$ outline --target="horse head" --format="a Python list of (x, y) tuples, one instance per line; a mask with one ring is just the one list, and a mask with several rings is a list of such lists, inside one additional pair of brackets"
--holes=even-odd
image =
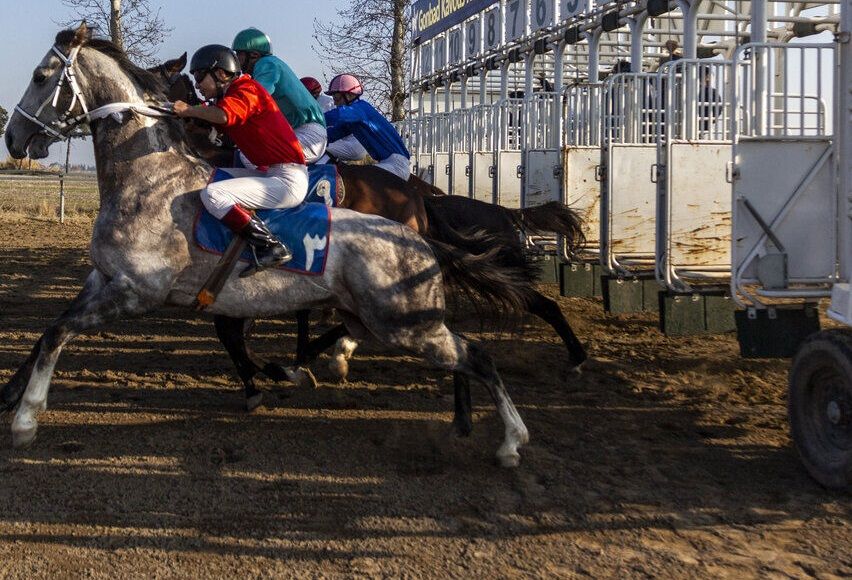
[(193, 81), (187, 74), (182, 72), (187, 62), (187, 54), (185, 51), (180, 57), (168, 60), (159, 65), (148, 69), (148, 71), (159, 75), (166, 84), (168, 88), (167, 97), (170, 102), (174, 102), (180, 100), (192, 105), (200, 104), (201, 100), (195, 90)]
[(75, 30), (66, 30), (57, 34), (53, 45), (36, 67), (26, 91), (14, 111), (6, 129), (5, 139), (8, 150), (13, 157), (22, 158), (28, 155), (34, 159), (46, 158), (50, 144), (69, 137), (78, 127), (91, 121), (89, 110), (117, 101), (143, 104), (152, 97), (163, 100), (165, 87), (154, 75), (133, 65), (122, 51), (106, 40), (92, 38), (90, 30), (84, 22)]

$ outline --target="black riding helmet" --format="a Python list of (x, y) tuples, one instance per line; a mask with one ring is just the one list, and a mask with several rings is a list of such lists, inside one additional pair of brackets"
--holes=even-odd
[(207, 71), (212, 71), (218, 68), (235, 76), (240, 74), (241, 68), (236, 54), (227, 46), (215, 44), (200, 47), (194, 54), (190, 63), (190, 73), (194, 75), (198, 72)]

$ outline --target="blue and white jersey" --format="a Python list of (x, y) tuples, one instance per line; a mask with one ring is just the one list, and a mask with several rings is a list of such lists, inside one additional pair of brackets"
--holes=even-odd
[(339, 106), (325, 113), (329, 142), (336, 141), (353, 134), (375, 161), (382, 161), (394, 154), (398, 154), (410, 159), (410, 154), (397, 131), (385, 117), (371, 105), (365, 101), (358, 99), (348, 105)]

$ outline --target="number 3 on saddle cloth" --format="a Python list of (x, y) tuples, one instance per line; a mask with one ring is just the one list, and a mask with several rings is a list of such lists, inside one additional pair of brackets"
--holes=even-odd
[[(331, 229), (331, 216), (328, 208), (336, 206), (342, 189), (338, 185), (338, 177), (335, 165), (309, 165), (309, 192), (304, 204), (288, 209), (264, 209), (256, 212), (274, 234), (291, 249), (294, 258), (278, 268), (309, 275), (320, 275), (324, 272)], [(196, 245), (202, 250), (219, 255), (224, 254), (234, 236), (233, 232), (202, 207), (195, 220), (193, 234)], [(221, 181), (233, 177), (224, 169), (216, 169), (211, 182)], [(250, 250), (245, 250), (240, 257), (241, 261), (249, 262), (251, 258)]]

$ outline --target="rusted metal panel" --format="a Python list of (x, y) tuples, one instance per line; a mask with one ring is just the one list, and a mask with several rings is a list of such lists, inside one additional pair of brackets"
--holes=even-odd
[(675, 143), (671, 145), (667, 166), (669, 205), (668, 209), (669, 253), (670, 264), (676, 268), (713, 265), (726, 266), (730, 265), (731, 223), (731, 186), (726, 180), (726, 168), (731, 158), (731, 146), (726, 144), (706, 143)]

